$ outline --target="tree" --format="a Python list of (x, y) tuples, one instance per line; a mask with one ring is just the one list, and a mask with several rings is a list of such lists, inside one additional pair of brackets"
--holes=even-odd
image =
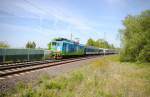
[(95, 45), (95, 41), (91, 38), (89, 40), (88, 38), (87, 45), (88, 46), (94, 46)]
[(150, 52), (149, 54), (150, 50), (150, 10), (147, 10), (143, 12), (139, 15), (134, 16), (128, 15), (123, 21), (124, 29), (122, 29), (120, 30), (122, 45), (121, 55), (120, 57), (121, 61), (135, 61), (150, 62)]
[(48, 43), (48, 48), (50, 51), (51, 47), (51, 43)]
[(9, 48), (10, 46), (6, 43), (2, 41), (0, 41), (0, 48)]
[(110, 48), (115, 49), (114, 45), (112, 44), (110, 44)]
[(113, 44), (109, 44), (108, 42), (102, 39), (100, 39), (96, 40), (96, 41), (90, 38), (90, 40), (89, 38), (86, 44), (88, 46), (92, 46), (100, 48), (110, 48), (114, 49), (115, 47), (114, 48)]
[(36, 48), (36, 46), (35, 42), (32, 42), (32, 48)]
[(32, 42), (27, 42), (26, 47), (27, 48), (36, 48), (36, 45), (34, 41)]

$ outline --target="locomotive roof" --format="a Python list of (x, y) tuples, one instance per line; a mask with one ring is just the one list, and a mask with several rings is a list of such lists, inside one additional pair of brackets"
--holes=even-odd
[(53, 40), (58, 41), (63, 41), (70, 42), (74, 42), (74, 41), (64, 38), (58, 38)]
[(64, 41), (62, 40), (71, 41), (69, 39), (63, 38), (55, 38), (54, 41)]
[(52, 41), (58, 42), (62, 42), (73, 43), (77, 44), (82, 45), (80, 44), (79, 43), (72, 40), (71, 40), (64, 38), (57, 38)]

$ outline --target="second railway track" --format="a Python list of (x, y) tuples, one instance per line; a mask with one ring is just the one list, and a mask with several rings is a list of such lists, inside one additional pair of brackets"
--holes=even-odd
[(30, 71), (41, 69), (54, 66), (61, 65), (67, 63), (75, 62), (77, 61), (89, 59), (97, 57), (98, 56), (90, 56), (86, 57), (74, 58), (61, 60), (49, 61), (43, 61), (39, 62), (41, 61), (37, 62), (26, 63), (22, 64), (24, 63), (20, 64), (22, 63), (19, 64), (6, 66), (1, 66), (0, 69), (0, 77), (5, 77), (11, 75), (17, 74), (25, 72)]

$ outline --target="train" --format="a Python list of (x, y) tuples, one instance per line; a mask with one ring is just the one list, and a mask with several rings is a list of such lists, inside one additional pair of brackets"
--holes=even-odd
[(83, 45), (78, 43), (80, 42), (74, 42), (76, 41), (69, 40), (65, 38), (59, 38), (52, 40), (50, 43), (49, 51), (50, 49), (52, 53), (51, 54), (52, 57), (56, 59), (59, 59), (67, 57), (75, 57), (89, 55), (101, 55), (106, 54), (106, 55), (110, 54), (114, 54), (117, 52), (113, 49), (109, 49), (99, 48), (91, 46), (89, 46)]
[(55, 39), (50, 42), (49, 49), (45, 50), (46, 49), (24, 49), (6, 48), (0, 48), (0, 63), (7, 63), (16, 62), (33, 61), (46, 60), (54, 58), (55, 59), (60, 59), (68, 57), (70, 58), (71, 57), (85, 56), (90, 55), (103, 55), (114, 54), (117, 52), (113, 49), (110, 49), (98, 48), (90, 46), (86, 46), (81, 44), (78, 43), (80, 42), (76, 42), (65, 38), (58, 38), (56, 39)]

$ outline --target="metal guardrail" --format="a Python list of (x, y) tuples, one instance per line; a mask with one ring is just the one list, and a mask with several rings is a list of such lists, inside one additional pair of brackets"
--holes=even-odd
[(6, 48), (0, 48), (0, 62), (1, 64), (4, 63), (20, 62), (25, 61), (23, 62), (27, 61), (31, 61), (44, 60), (48, 58), (50, 54), (50, 51), (49, 50), (37, 49), (20, 49)]

